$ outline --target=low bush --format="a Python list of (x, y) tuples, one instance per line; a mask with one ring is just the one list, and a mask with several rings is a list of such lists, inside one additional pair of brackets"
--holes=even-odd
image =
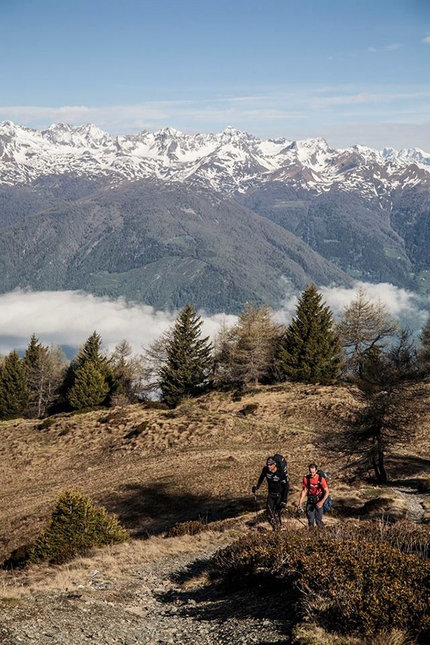
[(243, 416), (247, 416), (255, 413), (259, 407), (258, 403), (252, 403), (247, 405), (243, 408), (238, 411), (238, 415), (239, 414)]
[(186, 535), (195, 535), (204, 531), (208, 529), (208, 524), (203, 522), (199, 520), (191, 520), (175, 524), (173, 527), (171, 527), (166, 533), (166, 537), (176, 537)]
[(430, 477), (427, 477), (427, 478), (419, 480), (418, 485), (418, 489), (420, 493), (422, 493), (426, 494), (430, 493)]
[(297, 621), (304, 617), (317, 623), (329, 631), (367, 636), (389, 629), (405, 630), (417, 636), (418, 642), (427, 643), (430, 636), (430, 617), (428, 610), (430, 599), (430, 562), (413, 553), (404, 553), (383, 539), (379, 542), (326, 535), (285, 531), (272, 534), (253, 534), (245, 537), (217, 553), (212, 560), (213, 569), (212, 576), (235, 588), (241, 583), (248, 585), (252, 579), (258, 579), (259, 584), (280, 585), (290, 606), (295, 608)]
[(114, 516), (108, 514), (104, 508), (95, 507), (90, 498), (77, 491), (64, 491), (59, 497), (51, 517), (49, 525), (43, 533), (39, 536), (29, 552), (27, 562), (29, 564), (44, 562), (55, 564), (67, 562), (77, 555), (84, 555), (92, 548), (123, 542), (128, 539), (129, 535)]
[(51, 427), (56, 425), (56, 419), (47, 417), (49, 418), (44, 419), (38, 426), (39, 431), (40, 430), (49, 430)]
[(169, 408), (167, 404), (161, 401), (157, 400), (147, 400), (142, 403), (144, 408), (148, 409), (163, 410), (168, 410)]

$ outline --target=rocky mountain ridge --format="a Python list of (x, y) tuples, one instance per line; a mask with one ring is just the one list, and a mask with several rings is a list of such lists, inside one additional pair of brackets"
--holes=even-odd
[(13, 185), (29, 183), (41, 177), (68, 173), (83, 177), (106, 177), (112, 182), (152, 178), (172, 182), (189, 182), (229, 194), (239, 191), (243, 193), (256, 186), (273, 181), (286, 181), (296, 189), (300, 188), (318, 194), (337, 188), (347, 192), (358, 191), (369, 198), (387, 199), (398, 187), (430, 186), (430, 154), (416, 148), (397, 150), (389, 147), (380, 152), (359, 144), (342, 150), (331, 148), (323, 138), (318, 138), (295, 141), (282, 138), (263, 140), (230, 127), (217, 134), (186, 134), (172, 128), (165, 128), (153, 133), (143, 131), (136, 135), (121, 135), (114, 137), (91, 124), (76, 127), (64, 123), (54, 124), (42, 131), (16, 125), (7, 121), (0, 123), (0, 185)]
[(178, 308), (190, 301), (209, 312), (239, 312), (246, 300), (278, 307), (285, 298), (286, 285), (300, 291), (309, 282), (322, 285), (348, 285), (353, 279), (397, 285), (427, 295), (430, 291), (430, 154), (418, 149), (376, 151), (360, 145), (342, 150), (331, 149), (323, 138), (292, 141), (284, 138), (263, 140), (230, 127), (217, 134), (186, 134), (170, 128), (114, 137), (93, 125), (75, 127), (60, 123), (40, 131), (5, 122), (0, 125), (0, 252), (1, 258), (0, 293), (23, 287), (39, 290), (80, 289), (99, 295), (121, 296), (160, 308)]

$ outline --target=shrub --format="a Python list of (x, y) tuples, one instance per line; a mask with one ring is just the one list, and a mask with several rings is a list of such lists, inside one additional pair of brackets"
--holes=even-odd
[(37, 539), (30, 551), (28, 559), (29, 564), (46, 561), (52, 564), (57, 564), (65, 562), (76, 556), (85, 554), (92, 548), (126, 541), (130, 536), (114, 516), (108, 514), (104, 508), (98, 508), (94, 506), (90, 498), (77, 491), (64, 491), (60, 496), (52, 514), (50, 524), (46, 529)]
[(258, 403), (252, 403), (247, 405), (243, 408), (238, 411), (238, 415), (239, 414), (243, 416), (247, 416), (256, 412), (259, 406)]
[(56, 419), (50, 418), (49, 417), (45, 419), (38, 425), (38, 429), (41, 430), (49, 430), (53, 425), (54, 427), (56, 423)]
[(384, 540), (377, 542), (353, 539), (337, 539), (332, 536), (283, 532), (266, 535), (256, 534), (245, 537), (216, 553), (212, 561), (214, 576), (236, 587), (240, 582), (248, 584), (254, 578), (258, 578), (260, 584), (266, 580), (269, 585), (280, 584), (285, 593), (284, 598), (297, 606), (304, 615), (330, 631), (368, 636), (386, 629), (406, 630), (418, 636), (420, 642), (427, 642), (430, 635), (430, 616), (427, 611), (430, 600), (430, 562), (412, 553), (404, 553)]
[(147, 400), (143, 402), (143, 407), (147, 409), (163, 410), (167, 410), (169, 409), (168, 405), (164, 402), (156, 400)]
[(191, 520), (175, 524), (173, 527), (171, 527), (166, 533), (166, 537), (177, 537), (185, 535), (195, 535), (204, 531), (208, 529), (208, 525), (199, 520)]
[(428, 478), (423, 479), (418, 482), (418, 492), (426, 494), (430, 493), (430, 477), (426, 477)]

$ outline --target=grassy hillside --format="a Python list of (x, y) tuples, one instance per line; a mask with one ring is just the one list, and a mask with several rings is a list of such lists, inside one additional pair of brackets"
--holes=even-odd
[[(118, 516), (134, 537), (142, 538), (165, 531), (177, 522), (199, 518), (209, 522), (253, 512), (255, 508), (250, 491), (268, 454), (280, 451), (288, 457), (292, 489), (290, 502), (298, 500), (300, 482), (310, 460), (315, 460), (330, 473), (330, 485), (336, 508), (327, 522), (337, 522), (347, 517), (369, 516), (374, 498), (382, 497), (401, 516), (407, 513), (404, 499), (392, 486), (383, 491), (364, 482), (347, 485), (344, 459), (326, 453), (318, 438), (319, 431), (329, 429), (336, 433), (336, 422), (349, 412), (353, 394), (346, 388), (324, 387), (286, 384), (281, 386), (261, 387), (247, 393), (239, 400), (230, 394), (213, 393), (185, 402), (175, 410), (159, 410), (137, 405), (76, 415), (63, 415), (44, 421), (17, 420), (0, 423), (0, 462), (3, 475), (0, 515), (0, 560), (4, 559), (17, 547), (31, 541), (40, 533), (60, 492), (71, 488), (80, 490)], [(430, 462), (429, 438), (430, 412), (423, 419), (414, 445), (401, 446), (387, 458), (388, 476), (396, 484), (411, 484), (428, 477)], [(264, 500), (263, 490), (260, 496), (260, 509)], [(380, 513), (383, 503), (373, 507)]]

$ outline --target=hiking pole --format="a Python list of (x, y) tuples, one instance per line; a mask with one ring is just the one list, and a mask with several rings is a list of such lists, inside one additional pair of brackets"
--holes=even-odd
[(307, 524), (301, 520), (299, 516), (303, 511), (300, 512), (296, 509), (295, 513), (293, 510), (289, 509), (288, 509), (290, 517), (291, 517), (296, 520), (300, 522), (299, 523), (306, 527), (307, 527)]
[(300, 519), (299, 516), (302, 512), (303, 514), (303, 510), (298, 510), (298, 508), (296, 512), (295, 516), (296, 515), (295, 519), (297, 519), (303, 526), (307, 527), (307, 524)]
[(253, 494), (255, 509), (255, 511), (256, 521), (258, 517), (259, 506), (258, 504), (256, 492), (254, 490)]

